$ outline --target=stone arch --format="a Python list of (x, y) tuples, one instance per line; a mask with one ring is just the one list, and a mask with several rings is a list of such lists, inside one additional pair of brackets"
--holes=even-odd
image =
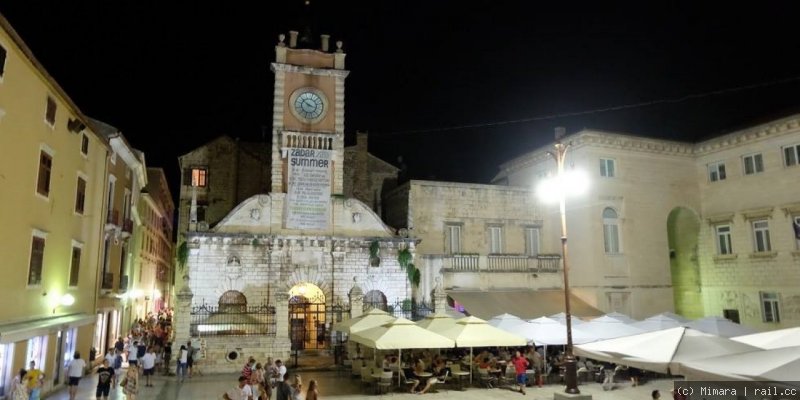
[(672, 209), (669, 214), (667, 220), (668, 250), (675, 308), (675, 312), (689, 318), (702, 317), (704, 313), (701, 292), (700, 268), (698, 256), (698, 246), (701, 222), (696, 212), (689, 208), (680, 206)]
[(379, 309), (383, 311), (387, 311), (388, 304), (386, 295), (382, 291), (378, 290), (371, 290), (365, 293), (363, 301), (364, 311), (375, 308)]
[(245, 312), (247, 307), (247, 300), (246, 296), (242, 293), (238, 291), (234, 290), (230, 290), (223, 293), (218, 300), (219, 312)]
[(287, 278), (284, 282), (284, 291), (289, 292), (295, 287), (302, 284), (312, 284), (318, 287), (324, 295), (327, 302), (334, 302), (329, 280), (329, 274), (327, 275), (315, 268), (305, 267), (297, 267)]

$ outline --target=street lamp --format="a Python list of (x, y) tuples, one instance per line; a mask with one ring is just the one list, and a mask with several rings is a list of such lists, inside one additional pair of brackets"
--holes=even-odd
[(565, 129), (560, 127), (556, 129), (555, 151), (548, 152), (557, 162), (557, 175), (553, 178), (542, 182), (537, 191), (544, 200), (558, 200), (560, 207), (561, 229), (561, 239), (565, 304), (567, 339), (566, 353), (564, 362), (565, 370), (566, 394), (578, 394), (576, 360), (573, 354), (572, 325), (570, 300), (567, 235), (565, 201), (566, 195), (578, 194), (584, 191), (588, 185), (587, 179), (580, 172), (572, 170), (565, 173), (564, 168), (565, 155), (571, 143), (562, 143), (561, 139), (565, 136)]

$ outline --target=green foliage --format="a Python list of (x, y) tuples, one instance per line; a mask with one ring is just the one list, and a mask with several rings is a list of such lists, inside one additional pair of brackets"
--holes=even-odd
[(412, 282), (414, 286), (419, 287), (419, 286), (421, 279), (421, 274), (420, 270), (415, 268), (414, 271), (413, 275)]
[(412, 259), (412, 255), (408, 249), (403, 249), (398, 252), (397, 260), (399, 264), (402, 269), (406, 270)]
[(183, 270), (185, 266), (188, 261), (189, 251), (188, 244), (185, 240), (178, 248), (177, 253), (177, 258), (179, 269)]
[(259, 242), (257, 238), (254, 238), (251, 243), (254, 246), (258, 246), (259, 244)]
[(416, 269), (415, 265), (413, 263), (409, 263), (407, 266), (406, 271), (409, 282), (413, 283), (413, 278), (414, 272)]
[(405, 311), (409, 311), (413, 310), (413, 301), (410, 299), (407, 298), (402, 301), (402, 310)]

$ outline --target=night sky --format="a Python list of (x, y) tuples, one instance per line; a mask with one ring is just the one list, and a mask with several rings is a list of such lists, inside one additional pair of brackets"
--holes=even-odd
[[(527, 2), (401, 1), (341, 2), (316, 0), (307, 19), (315, 36), (329, 32), (333, 42), (343, 40), (347, 55), (346, 130), (351, 143), (356, 130), (370, 131), (370, 151), (391, 163), (403, 154), (412, 178), (488, 182), (502, 162), (551, 141), (554, 126), (565, 126), (570, 133), (585, 127), (682, 140), (698, 140), (800, 111), (800, 33), (797, 9), (788, 2), (758, 2), (747, 8), (731, 8), (734, 2), (708, 6), (691, 3), (616, 5), (606, 2)], [(166, 168), (174, 194), (178, 180), (177, 157), (221, 134), (253, 141), (271, 137), (272, 74), (269, 69), (279, 33), (302, 29), (304, 16), (302, 1), (259, 2), (0, 0), (0, 10), (85, 114), (119, 127), (134, 146), (145, 151), (148, 165)], [(780, 80), (784, 83), (622, 110), (469, 128), (454, 127), (555, 115), (667, 99)]]

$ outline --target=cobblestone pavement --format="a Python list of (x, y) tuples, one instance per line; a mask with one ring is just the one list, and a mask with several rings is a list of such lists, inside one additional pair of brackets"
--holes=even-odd
[[(222, 393), (235, 385), (237, 376), (233, 374), (196, 376), (180, 384), (174, 377), (156, 377), (153, 382), (155, 387), (143, 387), (137, 400), (161, 400), (184, 399), (200, 400), (221, 399)], [(421, 396), (403, 392), (393, 392), (388, 395), (397, 400), (424, 398), (445, 400), (450, 399), (469, 400), (488, 399), (497, 400), (510, 399), (551, 400), (555, 391), (563, 391), (563, 385), (547, 385), (541, 388), (529, 387), (525, 396), (507, 388), (484, 389), (480, 388), (468, 388), (465, 392), (440, 387), (436, 393), (427, 393)], [(317, 379), (320, 389), (320, 398), (325, 399), (350, 400), (385, 397), (372, 394), (372, 389), (362, 386), (358, 379), (327, 372), (301, 372), (305, 385), (311, 379)], [(672, 382), (668, 380), (656, 380), (637, 387), (632, 387), (626, 383), (618, 383), (616, 389), (611, 391), (603, 391), (601, 385), (594, 383), (583, 384), (579, 387), (582, 393), (592, 394), (594, 400), (631, 400), (650, 399), (651, 390), (657, 389), (662, 392), (662, 398), (668, 398)], [(95, 399), (94, 392), (97, 380), (96, 376), (84, 378), (80, 384), (77, 400)], [(45, 397), (49, 400), (68, 400), (69, 396), (65, 388)], [(110, 399), (126, 399), (118, 386), (112, 392)]]

